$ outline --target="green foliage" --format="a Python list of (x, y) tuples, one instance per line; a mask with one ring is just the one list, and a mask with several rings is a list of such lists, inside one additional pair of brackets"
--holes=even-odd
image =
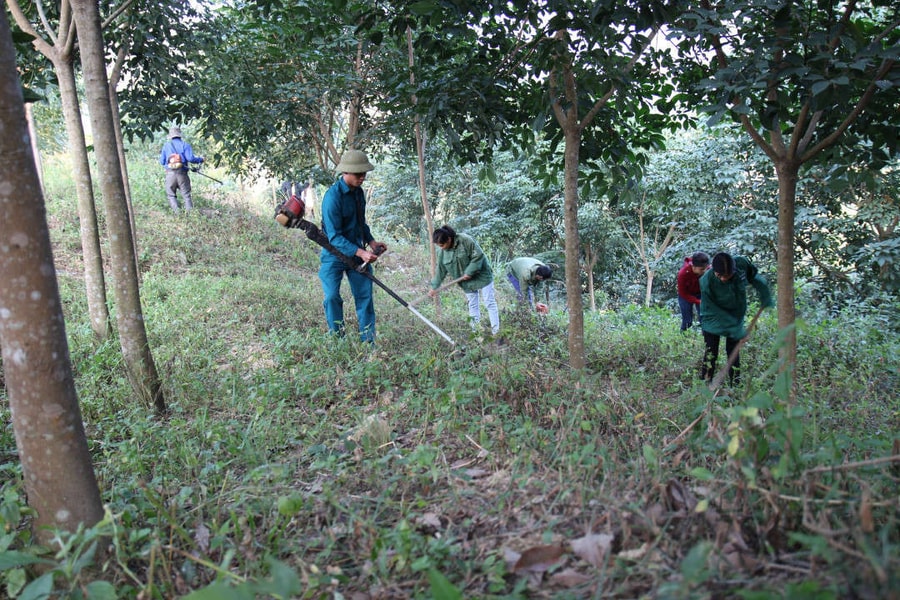
[[(896, 65), (897, 53), (896, 7), (888, 8), (868, 4), (847, 6), (846, 10), (835, 10), (829, 5), (778, 6), (752, 1), (731, 3), (727, 8), (685, 11), (673, 25), (682, 62), (680, 72), (684, 98), (710, 115), (710, 123), (727, 118), (744, 121), (744, 126), (777, 133), (768, 141), (780, 147), (777, 137), (795, 135), (797, 158), (800, 162), (816, 159), (835, 165), (853, 164), (860, 161), (879, 169), (897, 152), (897, 123), (884, 120), (896, 105), (900, 70)], [(717, 61), (695, 60), (705, 52), (713, 52), (722, 30), (729, 30), (728, 40)], [(829, 138), (837, 130), (843, 134)]]
[(197, 83), (197, 74), (205, 69), (207, 61), (219, 44), (221, 31), (211, 18), (210, 10), (204, 4), (164, 0), (143, 0), (124, 6), (117, 2), (100, 2), (100, 10), (103, 20), (110, 18), (110, 25), (104, 29), (104, 40), (111, 55), (121, 54), (116, 88), (123, 134), (130, 141), (155, 139), (172, 125), (180, 125), (208, 117), (205, 111), (204, 91)]
[[(499, 255), (501, 263), (513, 258), (561, 247), (561, 191), (557, 188), (547, 188), (535, 180), (535, 155), (515, 157), (511, 152), (497, 151), (492, 166), (497, 180), (492, 182), (481, 177), (475, 164), (460, 166), (446, 161), (447, 146), (438, 140), (429, 145), (426, 160), (426, 183), (435, 226), (449, 224), (458, 230), (472, 235), (491, 256)], [(378, 183), (371, 196), (374, 208), (371, 219), (394, 237), (430, 243), (430, 233), (423, 230), (421, 194), (418, 185), (418, 171), (412, 164), (388, 164), (377, 176)]]

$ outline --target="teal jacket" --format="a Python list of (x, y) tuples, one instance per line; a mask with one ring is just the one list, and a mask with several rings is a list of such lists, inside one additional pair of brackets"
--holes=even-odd
[[(331, 244), (344, 255), (353, 257), (359, 248), (363, 248), (374, 239), (365, 218), (366, 202), (362, 187), (352, 188), (340, 176), (326, 192), (321, 204), (322, 229)], [(324, 261), (338, 261), (339, 259), (323, 248), (319, 257)]]
[(734, 276), (727, 282), (720, 281), (711, 268), (700, 279), (701, 300), (700, 307), (701, 326), (704, 332), (736, 339), (743, 338), (746, 334), (743, 321), (747, 310), (747, 285), (751, 285), (757, 290), (762, 308), (774, 306), (770, 289), (766, 280), (758, 273), (758, 269), (746, 258), (741, 256), (733, 256), (736, 268)]
[(454, 245), (449, 249), (438, 248), (437, 255), (437, 273), (431, 283), (432, 289), (437, 289), (448, 275), (454, 280), (464, 275), (470, 275), (472, 279), (460, 282), (459, 286), (466, 292), (474, 292), (493, 282), (493, 274), (489, 261), (476, 241), (468, 235), (458, 233), (455, 238)]

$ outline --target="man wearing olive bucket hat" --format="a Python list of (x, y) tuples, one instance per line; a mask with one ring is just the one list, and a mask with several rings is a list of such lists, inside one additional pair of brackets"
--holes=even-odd
[[(344, 255), (359, 257), (363, 263), (373, 263), (387, 248), (386, 244), (375, 241), (365, 218), (365, 195), (361, 187), (367, 175), (374, 167), (363, 152), (356, 150), (348, 150), (342, 156), (336, 170), (340, 175), (335, 183), (326, 191), (321, 204), (322, 230), (331, 244)], [(329, 332), (342, 336), (344, 332), (343, 301), (340, 294), (341, 281), (345, 272), (354, 300), (361, 341), (371, 343), (375, 341), (375, 313), (372, 295), (373, 285), (372, 280), (347, 265), (323, 247), (320, 257), (321, 263), (319, 273), (324, 295), (323, 303)], [(363, 267), (370, 271), (371, 267), (367, 264)]]

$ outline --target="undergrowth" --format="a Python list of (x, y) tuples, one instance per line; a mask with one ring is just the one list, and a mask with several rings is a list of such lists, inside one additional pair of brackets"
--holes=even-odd
[[(703, 348), (699, 331), (678, 332), (679, 318), (666, 310), (630, 306), (585, 315), (588, 368), (575, 374), (567, 366), (566, 315), (561, 304), (543, 318), (516, 308), (510, 291), (499, 281), (503, 345), (467, 328), (463, 296), (454, 290), (417, 308), (457, 342), (452, 347), (386, 294), (376, 292), (379, 337), (375, 348), (325, 335), (315, 247), (298, 232), (281, 229), (271, 218), (266, 189), (258, 199), (195, 179), (196, 213), (172, 216), (159, 189), (140, 190), (136, 204), (145, 321), (171, 414), (160, 420), (133, 399), (115, 341), (95, 342), (87, 322), (71, 193), (50, 178), (50, 219), (77, 388), (107, 516), (100, 524), (73, 534), (59, 533), (56, 548), (34, 547), (8, 409), (0, 433), (0, 582), (7, 597), (136, 598), (658, 598), (879, 598), (898, 590), (898, 337), (857, 313), (842, 319), (808, 317), (798, 325), (800, 352), (795, 373), (780, 372), (775, 315), (766, 313), (742, 353), (743, 386), (711, 392), (696, 377)], [(375, 274), (409, 301), (427, 291), (426, 250), (396, 243)]]

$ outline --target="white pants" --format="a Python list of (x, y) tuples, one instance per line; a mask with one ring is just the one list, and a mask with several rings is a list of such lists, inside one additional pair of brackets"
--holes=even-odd
[(470, 321), (473, 330), (477, 330), (480, 320), (479, 295), (481, 296), (481, 300), (487, 308), (489, 319), (491, 324), (492, 334), (496, 335), (500, 330), (499, 314), (493, 283), (490, 283), (479, 290), (471, 292), (466, 292)]

